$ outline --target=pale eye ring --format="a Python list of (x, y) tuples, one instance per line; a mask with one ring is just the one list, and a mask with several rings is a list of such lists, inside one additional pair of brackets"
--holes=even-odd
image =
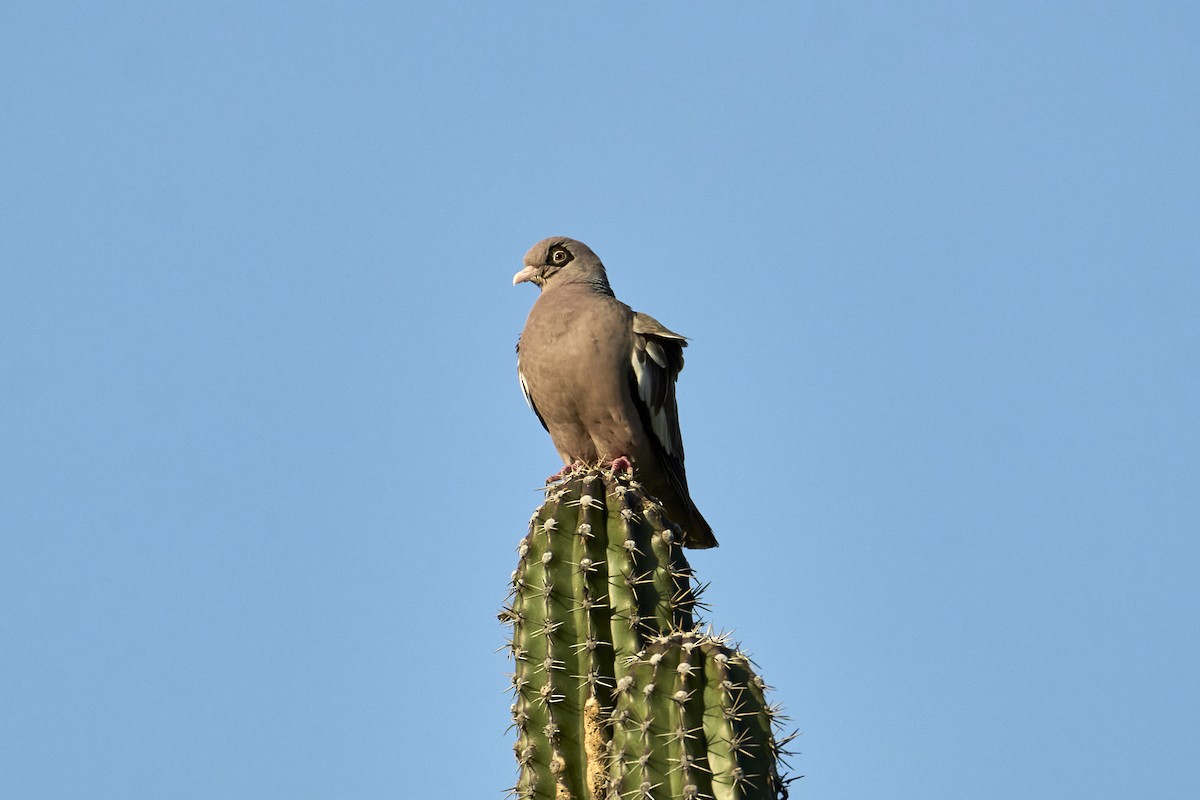
[(565, 249), (559, 248), (552, 252), (551, 257), (554, 264), (558, 264), (560, 265), (566, 263), (569, 259), (569, 254)]

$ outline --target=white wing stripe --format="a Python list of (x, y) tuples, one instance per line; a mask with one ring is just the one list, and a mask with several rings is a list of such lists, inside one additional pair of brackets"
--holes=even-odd
[[(665, 354), (657, 343), (636, 337), (639, 340), (631, 356), (631, 363), (634, 370), (639, 396), (649, 411), (652, 430), (667, 454), (674, 455), (669, 421), (665, 409), (653, 405), (654, 366), (645, 363), (645, 354), (640, 352), (642, 343), (655, 362), (666, 368)], [(655, 357), (655, 349), (657, 349), (662, 358)]]
[(660, 344), (651, 340), (645, 340), (646, 351), (657, 364), (664, 369), (668, 369), (668, 361), (666, 353)]
[(532, 401), (526, 381), (522, 372), (518, 368), (518, 375), (521, 388), (526, 402), (530, 409), (537, 413)]

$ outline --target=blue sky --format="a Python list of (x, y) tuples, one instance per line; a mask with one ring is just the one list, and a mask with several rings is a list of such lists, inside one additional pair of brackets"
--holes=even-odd
[(539, 485), (558, 459), (516, 385), (513, 345), (536, 291), (509, 285), (527, 247), (552, 233), (583, 239), (604, 259), (618, 297), (693, 339), (679, 391), (692, 493), (723, 545), (692, 556), (720, 629), (734, 629), (800, 730), (796, 796), (818, 798), (1190, 797), (1197, 783), (1200, 520), (1200, 13), (1193, 4), (671, 4), (599, 8), (547, 3), (12, 3), (0, 9), (0, 752), (0, 796), (16, 798), (498, 798), (514, 778), (498, 610)]

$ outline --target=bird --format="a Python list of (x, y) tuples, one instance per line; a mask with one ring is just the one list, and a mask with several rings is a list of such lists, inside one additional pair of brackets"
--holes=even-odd
[(560, 235), (538, 241), (524, 256), (522, 268), (513, 276), (513, 285), (529, 282), (541, 289), (517, 342), (518, 377), (526, 400), (551, 438), (565, 466), (552, 480), (570, 472), (577, 464), (611, 463), (615, 470), (631, 472), (662, 505), (669, 519), (682, 528), (684, 546), (698, 549), (718, 546), (711, 528), (689, 496), (675, 390), (687, 340), (644, 313), (636, 312), (615, 297), (602, 262), (586, 244)]

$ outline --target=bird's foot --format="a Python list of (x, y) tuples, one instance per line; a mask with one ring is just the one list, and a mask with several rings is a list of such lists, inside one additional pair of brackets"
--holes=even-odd
[(624, 473), (632, 475), (633, 471), (633, 464), (627, 456), (620, 456), (612, 460), (611, 464), (611, 468), (615, 474)]
[(548, 484), (555, 483), (568, 477), (583, 465), (579, 460), (566, 465), (557, 473), (548, 477), (545, 482)]

